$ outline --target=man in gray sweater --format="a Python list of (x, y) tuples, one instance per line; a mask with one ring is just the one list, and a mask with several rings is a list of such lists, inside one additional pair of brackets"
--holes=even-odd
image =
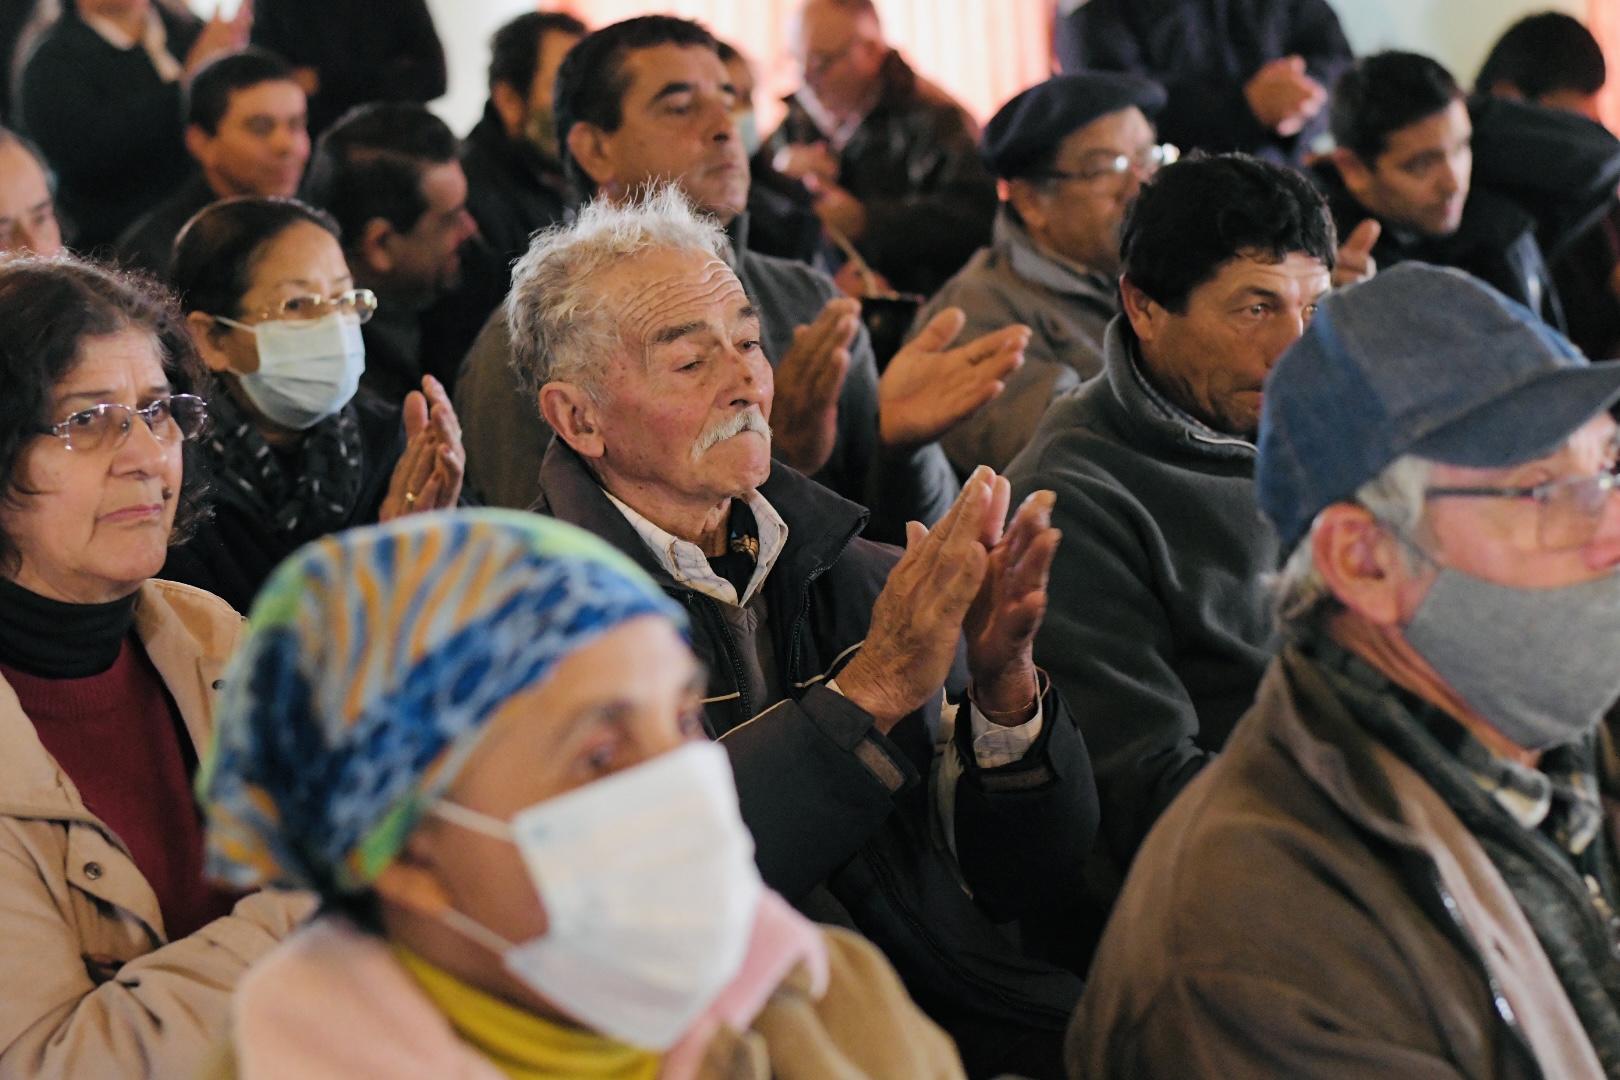
[(1126, 865), (1162, 809), (1221, 746), (1250, 701), (1274, 646), (1274, 623), (1262, 578), (1277, 565), (1277, 544), (1257, 509), (1253, 477), (1262, 383), (1273, 364), (1300, 335), (1329, 287), (1336, 237), (1323, 200), (1299, 174), (1243, 155), (1194, 158), (1166, 167), (1143, 189), (1125, 222), (1121, 282), (1123, 312), (1108, 328), (1103, 375), (1054, 405), (1008, 472), (1016, 497), (1042, 487), (1057, 492), (1054, 522), (1064, 533), (1050, 587), (1051, 606), (1037, 643), (1037, 660), (1052, 674), (1078, 720), (1095, 763), (1107, 849), (1098, 853)]

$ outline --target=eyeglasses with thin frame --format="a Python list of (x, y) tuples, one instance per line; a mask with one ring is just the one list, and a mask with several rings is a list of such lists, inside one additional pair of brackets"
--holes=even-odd
[(1544, 550), (1571, 550), (1583, 547), (1596, 535), (1610, 496), (1620, 484), (1620, 433), (1611, 441), (1604, 469), (1595, 475), (1563, 478), (1529, 486), (1430, 487), (1425, 489), (1425, 498), (1497, 498), (1534, 500), (1537, 507), (1537, 539)]
[[(370, 289), (352, 289), (338, 296), (329, 298), (311, 294), (286, 298), (252, 316), (255, 321), (314, 321), (332, 313), (354, 316), (362, 325), (377, 311), (378, 299)], [(251, 325), (223, 316), (213, 316), (217, 321), (238, 329), (251, 330)]]
[(160, 443), (167, 445), (196, 439), (206, 427), (207, 407), (204, 398), (189, 394), (177, 394), (155, 400), (140, 408), (115, 403), (101, 403), (73, 413), (59, 423), (39, 428), (36, 432), (60, 438), (69, 450), (82, 453), (119, 448), (127, 439), (137, 416), (141, 419)]
[(1152, 176), (1161, 168), (1174, 163), (1179, 159), (1180, 150), (1173, 144), (1166, 143), (1148, 147), (1134, 154), (1110, 154), (1105, 151), (1097, 151), (1083, 157), (1079, 169), (1067, 171), (1054, 169), (1035, 175), (1035, 179), (1066, 180), (1089, 183), (1120, 177), (1133, 170), (1144, 179)]

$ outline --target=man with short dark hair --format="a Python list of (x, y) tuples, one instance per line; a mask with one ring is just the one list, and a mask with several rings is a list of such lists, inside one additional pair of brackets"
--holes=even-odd
[(63, 249), (62, 230), (56, 214), (52, 180), (41, 159), (27, 142), (11, 130), (0, 126), (0, 253), (11, 251), (26, 251), (46, 256), (58, 255)]
[(1369, 217), (1382, 227), (1372, 255), (1383, 268), (1411, 259), (1464, 269), (1525, 304), (1553, 325), (1563, 327), (1563, 311), (1536, 236), (1536, 219), (1509, 198), (1474, 182), (1473, 122), (1462, 90), (1442, 64), (1419, 54), (1389, 51), (1362, 59), (1339, 80), (1331, 108), (1331, 127), (1337, 146), (1330, 158), (1315, 165), (1311, 174), (1326, 194), (1340, 232), (1345, 235)]
[[(568, 172), (582, 192), (627, 202), (652, 182), (672, 180), (696, 207), (720, 220), (732, 237), (734, 272), (761, 310), (764, 350), (775, 368), (776, 457), (874, 512), (869, 536), (903, 543), (907, 520), (936, 521), (956, 492), (957, 481), (935, 439), (997, 392), (1002, 378), (1019, 365), (1028, 330), (1014, 326), (948, 349), (960, 326), (960, 313), (945, 315), (890, 362), (880, 383), (856, 302), (839, 296), (830, 279), (809, 267), (749, 250), (746, 205), (750, 181), (746, 158), (732, 118), (735, 95), (714, 38), (699, 24), (666, 16), (644, 16), (597, 30), (571, 49), (558, 76), (556, 106)], [(492, 321), (469, 356), (456, 389), (457, 408), (467, 431), (470, 481), (484, 499), (497, 505), (528, 506), (538, 492), (540, 460), (550, 436), (533, 396), (517, 387), (509, 363), (511, 349), (504, 324)]]
[(1007, 391), (944, 436), (941, 443), (960, 475), (983, 463), (1002, 470), (1026, 443), (1051, 401), (1102, 369), (1104, 330), (1117, 313), (1120, 232), (1127, 209), (1142, 185), (1167, 160), (1174, 160), (1174, 148), (1158, 145), (1151, 118), (1164, 103), (1164, 91), (1156, 84), (1130, 75), (1096, 74), (1057, 76), (1015, 96), (988, 123), (982, 141), (983, 157), (1006, 187), (991, 241), (918, 313), (918, 328), (947, 306), (959, 306), (967, 316), (967, 333), (982, 333), (1017, 322), (1033, 330), (1024, 366), (1007, 379)]
[[(1602, 140), (1597, 96), (1607, 81), (1607, 66), (1601, 47), (1587, 27), (1571, 15), (1550, 11), (1527, 16), (1511, 26), (1490, 50), (1476, 81), (1476, 93), (1499, 101), (1528, 102), (1555, 113), (1541, 118), (1543, 127), (1550, 126), (1555, 115), (1562, 126), (1581, 132), (1575, 116), (1591, 121), (1585, 132), (1587, 139)], [(1526, 168), (1545, 178), (1547, 185), (1567, 198), (1572, 187), (1585, 186), (1563, 175), (1566, 169), (1601, 190), (1600, 210), (1587, 216), (1566, 244), (1545, 247), (1568, 326), (1568, 337), (1590, 357), (1620, 356), (1620, 207), (1615, 204), (1613, 171), (1593, 167), (1569, 154), (1532, 153), (1514, 156), (1529, 158)]]
[(996, 202), (995, 185), (976, 152), (977, 127), (962, 107), (937, 86), (920, 77), (884, 39), (878, 13), (871, 0), (806, 0), (798, 20), (795, 48), (803, 73), (803, 86), (786, 100), (787, 117), (765, 143), (777, 169), (809, 186), (824, 229), (851, 242), (873, 268), (901, 291), (930, 295), (988, 240)]
[(468, 180), (468, 208), (485, 240), (507, 266), (527, 250), (531, 234), (562, 219), (569, 198), (560, 158), (560, 145), (553, 108), (553, 88), (563, 57), (587, 31), (581, 20), (562, 12), (526, 12), (499, 28), (490, 42), (489, 95), (482, 118), (465, 139), (461, 161)]
[(173, 242), (187, 220), (216, 199), (242, 195), (290, 197), (296, 193), (310, 154), (306, 97), (287, 62), (261, 49), (249, 48), (214, 59), (198, 71), (187, 87), (186, 147), (200, 169), (187, 183), (133, 224), (119, 240), (116, 251), (118, 260), (161, 276), (167, 274)]
[(1254, 706), (1223, 753), (1173, 805), (1140, 852), (1094, 964), (1067, 1050), (1071, 1075), (1106, 1080), (1166, 1076), (1593, 1078), (1620, 1075), (1620, 925), (1613, 807), (1620, 783), (1604, 718), (1620, 691), (1612, 647), (1620, 637), (1620, 497), (1616, 497), (1617, 431), (1605, 408), (1620, 397), (1620, 363), (1593, 364), (1524, 308), (1456, 270), (1408, 263), (1329, 297), (1267, 383), (1256, 479), (1259, 502), (1288, 553), (1276, 589), (1289, 643), (1268, 669)]
[(1053, 405), (1008, 472), (1016, 495), (1050, 487), (1058, 496), (1053, 520), (1064, 533), (1037, 655), (1073, 707), (1095, 761), (1106, 836), (1113, 859), (1125, 865), (1165, 806), (1216, 754), (1249, 704), (1273, 648), (1273, 619), (1261, 579), (1276, 563), (1276, 544), (1257, 512), (1253, 475), (1263, 382), (1280, 355), (1302, 332), (1328, 288), (1335, 259), (1334, 227), (1320, 196), (1298, 172), (1243, 155), (1197, 156), (1167, 167), (1141, 190), (1124, 226), (1120, 283), (1123, 311), (1108, 328), (1103, 375)]
[[(459, 161), (459, 143), (445, 123), (419, 104), (377, 103), (354, 108), (320, 137), (304, 188), (305, 198), (337, 219), (355, 286), (372, 290), (379, 299), (377, 314), (363, 326), (367, 361), (363, 384), (390, 402), (399, 402), (430, 373), (448, 385), (457, 353), (433, 336), (443, 328), (429, 313), (436, 303), (452, 296), (463, 281), (463, 246), (476, 235), (476, 225), (467, 211), (467, 182)], [(480, 325), (497, 300), (475, 313), (460, 317), (457, 328)]]

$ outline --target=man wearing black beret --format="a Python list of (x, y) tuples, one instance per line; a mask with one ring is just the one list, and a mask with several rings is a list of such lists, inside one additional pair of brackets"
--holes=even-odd
[(1022, 368), (1007, 378), (1005, 393), (946, 435), (941, 445), (963, 475), (982, 463), (1002, 470), (1026, 443), (1052, 398), (1102, 370), (1104, 329), (1117, 312), (1120, 226), (1143, 181), (1176, 155), (1173, 147), (1157, 145), (1151, 118), (1165, 102), (1164, 90), (1148, 80), (1126, 75), (1086, 74), (1055, 77), (1020, 93), (1004, 105), (985, 128), (981, 152), (990, 169), (1006, 183), (991, 242), (942, 288), (915, 323), (918, 329), (945, 306), (961, 307), (974, 334), (1021, 322), (1033, 330)]

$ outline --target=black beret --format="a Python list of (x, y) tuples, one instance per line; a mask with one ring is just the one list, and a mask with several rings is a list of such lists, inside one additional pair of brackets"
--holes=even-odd
[(1126, 74), (1094, 72), (1056, 76), (1025, 90), (1008, 101), (984, 127), (980, 153), (993, 173), (1007, 179), (1019, 177), (1043, 160), (1063, 138), (1100, 117), (1135, 105), (1151, 118), (1166, 104), (1166, 92), (1157, 82)]

